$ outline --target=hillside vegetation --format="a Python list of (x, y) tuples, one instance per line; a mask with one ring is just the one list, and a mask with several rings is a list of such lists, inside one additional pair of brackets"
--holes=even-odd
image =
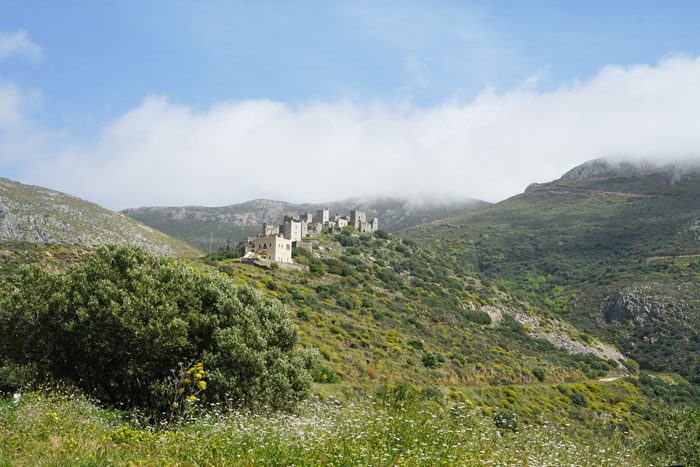
[(136, 248), (14, 238), (0, 243), (0, 329), (7, 338), (0, 345), (0, 390), (22, 392), (18, 399), (0, 398), (0, 464), (60, 463), (68, 457), (73, 464), (134, 463), (160, 464), (253, 463), (412, 465), (431, 464), (643, 465), (694, 464), (698, 459), (698, 410), (700, 395), (697, 385), (698, 339), (698, 173), (694, 169), (614, 167), (598, 161), (499, 204), (392, 234), (383, 229), (368, 235), (349, 229), (312, 238), (313, 250), (294, 249), (294, 264), (248, 263), (226, 247), (206, 257), (167, 259)]
[(700, 370), (700, 170), (697, 166), (679, 165), (660, 167), (649, 165), (619, 164), (596, 160), (575, 169), (555, 182), (530, 186), (526, 192), (485, 209), (410, 229), (402, 234), (425, 247), (455, 257), (460, 256), (476, 269), (478, 278), (499, 284), (519, 298), (572, 323), (591, 334), (614, 343), (626, 354), (639, 362), (643, 368), (659, 371), (675, 371), (700, 384)]
[(0, 178), (0, 242), (16, 241), (29, 243), (78, 245), (87, 247), (102, 244), (134, 244), (155, 253), (170, 256), (196, 256), (201, 253), (194, 247), (182, 241), (162, 233), (134, 220), (73, 196), (38, 186), (28, 185)]

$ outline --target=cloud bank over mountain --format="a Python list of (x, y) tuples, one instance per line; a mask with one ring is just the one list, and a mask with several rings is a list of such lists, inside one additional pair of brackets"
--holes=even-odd
[[(511, 91), (486, 89), (471, 101), (450, 101), (424, 109), (403, 103), (370, 103), (353, 101), (315, 102), (295, 106), (266, 100), (220, 103), (206, 109), (195, 109), (161, 96), (146, 97), (140, 105), (102, 128), (91, 141), (46, 138), (43, 130), (41, 152), (32, 147), (22, 173), (25, 180), (79, 195), (117, 209), (131, 206), (192, 204), (221, 205), (261, 197), (298, 201), (321, 201), (359, 195), (474, 197), (495, 201), (522, 191), (529, 182), (552, 180), (584, 160), (606, 156), (657, 160), (700, 159), (700, 57), (672, 55), (655, 65), (607, 66), (589, 79), (568, 83), (551, 90), (539, 90), (534, 79)], [(0, 90), (12, 98), (0, 99), (0, 168), (14, 157), (2, 145), (13, 140), (13, 127), (26, 133), (25, 116), (19, 114), (21, 93), (5, 84)]]

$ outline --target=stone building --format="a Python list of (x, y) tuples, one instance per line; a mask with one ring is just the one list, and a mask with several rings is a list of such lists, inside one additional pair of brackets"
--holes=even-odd
[(317, 210), (316, 213), (316, 222), (322, 226), (327, 225), (330, 220), (329, 209), (325, 208), (326, 209)]
[(360, 233), (371, 233), (379, 229), (379, 222), (377, 218), (373, 218), (372, 220), (368, 222), (366, 212), (358, 210), (351, 210), (350, 221), (350, 225), (354, 226), (355, 230)]
[(356, 209), (350, 211), (350, 223), (358, 232), (360, 229), (360, 225), (367, 222), (367, 217), (365, 212)]
[(281, 233), (280, 228), (280, 226), (276, 224), (272, 225), (265, 223), (263, 223), (263, 227), (262, 234), (264, 236), (275, 235)]
[(256, 256), (260, 259), (281, 263), (292, 263), (292, 241), (278, 235), (257, 236), (254, 241), (254, 251)]
[(348, 226), (350, 221), (349, 220), (346, 216), (340, 216), (336, 214), (333, 219), (333, 225), (338, 228), (342, 229), (344, 227)]
[(289, 216), (285, 216), (283, 226), (283, 234), (284, 238), (290, 240), (294, 244), (299, 241), (305, 236), (304, 231), (308, 229), (306, 229), (306, 224), (302, 220), (293, 218)]

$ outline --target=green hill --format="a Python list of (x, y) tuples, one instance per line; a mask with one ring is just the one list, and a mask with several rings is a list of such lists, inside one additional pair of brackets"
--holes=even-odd
[(700, 366), (700, 169), (697, 164), (677, 164), (660, 167), (652, 164), (633, 164), (594, 160), (575, 168), (555, 182), (531, 185), (524, 193), (479, 211), (419, 226), (402, 234), (427, 248), (463, 258), (477, 270), (480, 278), (490, 280), (512, 292), (517, 297), (569, 321), (591, 334), (614, 343), (645, 368), (660, 371), (677, 371), (699, 384)]
[(103, 243), (116, 244), (136, 244), (152, 252), (169, 256), (196, 256), (200, 254), (198, 250), (182, 241), (171, 237), (123, 215), (113, 212), (95, 204), (57, 191), (0, 178), (0, 242), (20, 242), (44, 244), (64, 244), (88, 247)]
[[(601, 328), (586, 318), (584, 291), (597, 291), (599, 272), (594, 283), (578, 281), (609, 263), (608, 255), (617, 248), (604, 248), (594, 257), (595, 243), (581, 243), (582, 253), (574, 254), (569, 250), (587, 230), (601, 229), (599, 235), (615, 226), (617, 217), (608, 211), (642, 200), (662, 199), (666, 194), (624, 193), (608, 194), (566, 181), (530, 189), (526, 194), (476, 212), (402, 231), (401, 238), (383, 231), (361, 235), (348, 230), (338, 235), (324, 234), (312, 239), (314, 250), (295, 249), (295, 265), (262, 266), (221, 255), (175, 260), (203, 272), (220, 274), (237, 284), (246, 284), (282, 302), (297, 327), (300, 345), (318, 350), (320, 363), (313, 373), (315, 397), (307, 409), (328, 417), (326, 408), (338, 407), (336, 416), (347, 420), (354, 416), (351, 407), (370, 408), (378, 400), (382, 417), (403, 413), (403, 402), (415, 397), (417, 410), (406, 414), (407, 440), (423, 429), (412, 425), (424, 415), (432, 420), (431, 410), (438, 410), (442, 421), (458, 407), (492, 430), (526, 429), (531, 424), (546, 430), (549, 422), (583, 436), (604, 433), (610, 436), (632, 430), (643, 434), (657, 414), (678, 403), (698, 404), (699, 392), (679, 375), (639, 372), (624, 350), (630, 348), (616, 329), (635, 329), (629, 322), (619, 327), (608, 315), (626, 319), (640, 293), (631, 292), (633, 299), (621, 298), (600, 317)], [(50, 269), (59, 269), (83, 260), (90, 247), (61, 244), (11, 242), (2, 246), (0, 270), (5, 288), (14, 286), (7, 278), (25, 263), (39, 263)], [(628, 261), (632, 278), (652, 274), (677, 286), (697, 280), (692, 258), (673, 259), (690, 262), (678, 275), (661, 269), (650, 272), (636, 267), (670, 260)], [(113, 433), (111, 439), (134, 432), (133, 447), (142, 446), (147, 430), (126, 430), (115, 425), (99, 432)], [(74, 412), (40, 399), (52, 424), (56, 417), (70, 419)], [(20, 446), (27, 438), (16, 435), (11, 409), (0, 428)], [(669, 311), (680, 321), (693, 314), (696, 306), (684, 295), (684, 308)], [(652, 251), (656, 253), (691, 255), (683, 237), (670, 240), (678, 250)], [(693, 174), (658, 190), (684, 190), (692, 185)], [(679, 225), (687, 225), (689, 204), (678, 207)], [(559, 224), (573, 218), (583, 223), (578, 232)], [(527, 212), (548, 213), (545, 220), (526, 217)], [(551, 253), (546, 249), (548, 238), (562, 248)], [(559, 198), (542, 209), (538, 203), (552, 196)], [(606, 342), (606, 337), (614, 338), (623, 352)], [(571, 208), (586, 214), (566, 217)], [(544, 273), (544, 267), (553, 264), (560, 269)], [(643, 324), (657, 317), (651, 313)], [(655, 301), (662, 296), (653, 289)], [(667, 233), (653, 238), (668, 239)], [(668, 292), (668, 284), (658, 281)]]
[(371, 199), (354, 198), (346, 200), (316, 204), (296, 204), (279, 201), (258, 199), (243, 203), (220, 207), (187, 206), (183, 207), (147, 207), (123, 210), (122, 213), (147, 225), (190, 243), (206, 251), (211, 247), (215, 250), (226, 245), (230, 238), (232, 244), (259, 233), (263, 223), (279, 223), (287, 212), (296, 212), (300, 214), (307, 211), (314, 213), (317, 209), (328, 208), (333, 213), (349, 214), (350, 209), (358, 208), (366, 211), (369, 217), (379, 217), (381, 228), (391, 232), (411, 227), (431, 220), (440, 219), (487, 206), (486, 202), (473, 199), (445, 202), (427, 201), (412, 201), (389, 198), (375, 198)]

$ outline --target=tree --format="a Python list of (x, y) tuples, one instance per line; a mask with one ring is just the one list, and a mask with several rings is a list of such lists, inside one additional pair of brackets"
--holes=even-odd
[(296, 349), (296, 331), (289, 317), (279, 303), (246, 286), (236, 286), (218, 274), (203, 274), (184, 264), (149, 254), (136, 247), (99, 246), (83, 263), (74, 265), (65, 272), (48, 272), (36, 266), (25, 268), (0, 297), (0, 354), (8, 364), (34, 366), (42, 375), (69, 381), (104, 403), (159, 412), (165, 409), (171, 399), (173, 370), (193, 362), (202, 362), (207, 371), (207, 396), (210, 401), (227, 401), (237, 406), (252, 408), (266, 406), (277, 409), (289, 409), (306, 396), (310, 386), (313, 354)]

